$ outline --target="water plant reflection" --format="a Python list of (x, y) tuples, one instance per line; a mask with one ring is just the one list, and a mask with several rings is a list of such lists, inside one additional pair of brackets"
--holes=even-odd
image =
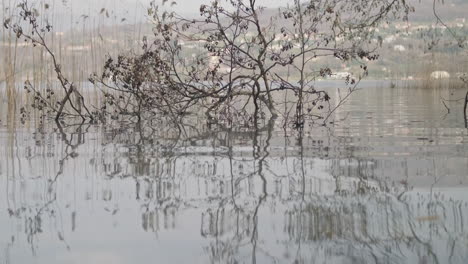
[[(147, 129), (141, 131), (141, 126), (96, 127), (87, 125), (44, 127), (31, 138), (27, 135), (16, 134), (16, 145), (6, 160), (7, 176), (5, 183), (9, 221), (20, 227), (24, 234), (14, 234), (6, 245), (6, 250), (22, 245), (24, 236), (34, 254), (55, 240), (71, 251), (83, 249), (72, 246), (78, 232), (91, 221), (98, 226), (107, 225), (94, 214), (107, 214), (114, 222), (114, 229), (119, 230), (118, 220), (137, 213), (139, 225), (124, 227), (132, 232), (140, 230), (158, 235), (157, 241), (164, 243), (180, 230), (189, 230), (193, 233), (185, 239), (196, 241), (203, 253), (203, 262), (220, 263), (305, 263), (325, 261), (344, 262), (349, 259), (364, 263), (396, 263), (407, 261), (427, 263), (462, 263), (468, 257), (465, 250), (468, 237), (466, 226), (467, 198), (462, 194), (465, 188), (444, 190), (434, 189), (442, 176), (425, 179), (431, 185), (411, 187), (412, 177), (408, 175), (391, 179), (379, 172), (389, 163), (377, 155), (361, 156), (348, 147), (340, 147), (332, 142), (346, 142), (352, 140), (328, 133), (319, 140), (300, 134), (296, 137), (287, 137), (287, 131), (278, 130), (273, 120), (268, 120), (260, 129), (245, 131), (186, 127), (186, 138), (176, 128), (175, 132)], [(418, 165), (430, 171), (429, 162)], [(90, 207), (95, 207), (102, 212), (89, 213)], [(21, 174), (12, 169), (17, 167), (21, 164)], [(317, 151), (316, 144), (321, 145), (322, 151)], [(52, 128), (55, 133), (43, 134)]]

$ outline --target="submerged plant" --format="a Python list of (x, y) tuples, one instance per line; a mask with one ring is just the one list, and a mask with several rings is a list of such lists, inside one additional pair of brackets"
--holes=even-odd
[[(93, 74), (89, 79), (105, 96), (99, 112), (91, 113), (84, 103), (83, 98), (63, 74), (53, 52), (45, 41), (44, 35), (52, 29), (51, 25), (39, 26), (37, 13), (25, 0), (17, 7), (20, 11), (16, 24), (12, 18), (5, 22), (5, 27), (13, 29), (17, 36), (45, 49), (52, 59), (57, 77), (64, 91), (64, 96), (57, 105), (45, 103), (40, 105), (55, 111), (57, 120), (63, 115), (66, 103), (72, 109), (69, 113), (93, 120), (98, 116), (107, 116), (113, 119), (136, 117), (138, 121), (160, 115), (168, 117), (175, 123), (181, 122), (186, 115), (195, 112), (204, 112), (209, 121), (224, 122), (230, 125), (241, 122), (248, 125), (256, 124), (259, 118), (283, 116), (286, 125), (290, 124), (301, 130), (307, 122), (318, 122), (325, 124), (336, 109), (342, 105), (357, 88), (359, 81), (367, 75), (368, 69), (365, 63), (379, 58), (376, 50), (379, 44), (370, 40), (376, 37), (375, 27), (396, 18), (406, 19), (411, 7), (403, 0), (382, 0), (370, 2), (363, 0), (332, 1), (312, 0), (293, 0), (288, 6), (273, 10), (258, 5), (255, 0), (213, 1), (209, 4), (200, 6), (198, 19), (187, 18), (174, 12), (161, 11), (153, 1), (148, 9), (148, 16), (153, 28), (153, 35), (143, 37), (141, 51), (107, 58), (102, 73)], [(329, 91), (317, 89), (313, 83), (319, 78), (324, 78), (337, 74), (332, 67), (320, 66), (315, 62), (323, 58), (329, 58), (346, 63), (352, 61), (360, 63), (360, 72), (341, 74), (345, 87), (332, 104), (332, 97)], [(78, 101), (85, 110), (84, 115), (77, 105)], [(40, 99), (45, 97), (39, 92), (35, 91)], [(30, 30), (25, 30), (25, 24), (29, 24)]]
[[(25, 42), (31, 43), (34, 47), (39, 46), (51, 57), (56, 77), (64, 91), (64, 97), (55, 103), (51, 102), (53, 92), (49, 88), (44, 94), (36, 88), (27, 80), (24, 86), (28, 92), (33, 92), (34, 100), (32, 107), (41, 111), (45, 109), (55, 113), (55, 120), (59, 120), (62, 115), (79, 116), (84, 120), (87, 119), (94, 120), (93, 116), (84, 103), (83, 97), (76, 88), (63, 73), (62, 68), (57, 59), (55, 54), (47, 42), (46, 37), (47, 33), (52, 32), (52, 26), (45, 20), (43, 24), (39, 19), (39, 13), (37, 9), (29, 5), (26, 0), (17, 5), (19, 11), (15, 19), (11, 18), (7, 18), (4, 22), (4, 27), (13, 31), (18, 39), (24, 39)], [(64, 111), (66, 103), (70, 106), (72, 111)], [(76, 96), (75, 100), (72, 100), (72, 96)], [(85, 113), (82, 113), (82, 108), (84, 108)]]

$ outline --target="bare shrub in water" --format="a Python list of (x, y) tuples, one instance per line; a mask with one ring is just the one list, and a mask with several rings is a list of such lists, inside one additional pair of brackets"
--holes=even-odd
[[(46, 21), (39, 21), (39, 11), (33, 7), (32, 8), (26, 0), (17, 5), (18, 12), (17, 17), (11, 18), (7, 18), (4, 22), (4, 27), (11, 30), (15, 33), (17, 38), (20, 38), (27, 42), (31, 43), (34, 47), (38, 46), (43, 48), (46, 53), (51, 57), (57, 79), (64, 91), (64, 97), (55, 103), (51, 100), (54, 94), (49, 88), (45, 94), (38, 90), (28, 81), (25, 82), (24, 88), (29, 92), (33, 92), (34, 100), (32, 107), (50, 112), (55, 112), (55, 119), (58, 120), (64, 114), (79, 116), (84, 120), (87, 118), (94, 119), (84, 102), (83, 98), (74, 85), (67, 78), (62, 71), (62, 67), (58, 62), (54, 53), (51, 49), (46, 41), (46, 34), (52, 30), (52, 26)], [(65, 106), (68, 102), (74, 113), (65, 111)], [(82, 112), (82, 107), (87, 111), (84, 115)], [(77, 97), (72, 101), (72, 96)], [(17, 19), (15, 23), (12, 19)]]
[[(380, 24), (396, 18), (406, 19), (411, 9), (404, 0), (382, 0), (370, 2), (366, 0), (329, 1), (315, 0), (306, 1), (296, 0), (290, 2), (288, 6), (273, 10), (259, 6), (255, 0), (236, 0), (232, 1), (213, 1), (208, 5), (201, 5), (199, 19), (186, 18), (174, 12), (160, 11), (153, 2), (147, 11), (155, 32), (151, 37), (144, 37), (142, 51), (137, 54), (124, 54), (114, 58), (108, 57), (102, 74), (91, 75), (90, 81), (100, 87), (105, 95), (105, 103), (100, 109), (103, 114), (118, 118), (122, 116), (134, 116), (140, 119), (162, 113), (178, 123), (188, 112), (203, 111), (209, 119), (224, 120), (230, 124), (241, 122), (254, 125), (259, 118), (269, 115), (273, 117), (283, 115), (286, 121), (291, 120), (294, 127), (301, 129), (307, 121), (314, 122), (318, 120), (324, 124), (331, 115), (355, 90), (361, 78), (367, 75), (366, 61), (377, 59), (376, 49), (379, 43), (370, 41), (375, 37), (375, 28)], [(343, 62), (359, 61), (362, 71), (353, 75), (349, 73), (341, 74), (346, 90), (332, 103), (330, 94), (325, 90), (319, 90), (313, 85), (317, 78), (324, 78), (336, 74), (332, 68), (316, 66), (316, 60), (328, 57)], [(14, 24), (10, 21), (4, 25), (13, 28), (17, 35), (43, 47), (54, 58), (53, 52), (49, 49), (42, 36), (51, 29), (50, 24), (41, 30), (37, 25), (37, 16), (24, 0), (19, 6), (21, 20)], [(73, 91), (73, 86), (61, 73), (60, 66), (54, 61), (57, 76), (66, 94), (60, 105), (68, 102), (73, 109), (82, 116), (67, 96)], [(23, 23), (31, 23), (33, 30), (30, 34), (25, 34)], [(56, 109), (58, 119), (63, 107)], [(93, 117), (88, 111), (87, 117)], [(282, 105), (284, 110), (278, 111)]]

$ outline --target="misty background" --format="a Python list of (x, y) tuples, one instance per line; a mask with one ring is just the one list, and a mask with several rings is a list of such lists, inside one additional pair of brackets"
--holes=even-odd
[[(56, 30), (67, 30), (83, 22), (83, 18), (94, 20), (99, 20), (100, 24), (132, 24), (145, 22), (147, 11), (151, 1), (159, 5), (161, 9), (169, 9), (175, 11), (179, 14), (192, 17), (199, 15), (199, 8), (201, 4), (209, 4), (212, 0), (175, 0), (176, 4), (172, 4), (173, 0), (169, 0), (163, 5), (161, 0), (32, 0), (28, 2), (40, 8), (44, 4), (49, 4), (52, 9), (48, 11), (48, 15), (55, 26)], [(456, 17), (468, 17), (468, 1), (464, 0), (446, 0), (444, 1), (437, 1), (437, 10), (443, 19), (452, 19)], [(410, 21), (435, 21), (433, 13), (431, 0), (408, 0), (415, 8), (415, 13), (410, 15)], [(2, 0), (0, 4), (2, 8), (2, 22), (10, 12), (12, 8), (22, 1), (16, 0)], [(287, 0), (257, 0), (257, 3), (268, 8), (275, 8), (286, 5), (292, 2)]]

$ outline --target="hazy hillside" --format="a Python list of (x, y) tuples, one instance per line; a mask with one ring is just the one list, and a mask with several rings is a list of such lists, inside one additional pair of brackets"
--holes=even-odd
[[(105, 56), (109, 54), (114, 55), (122, 52), (139, 51), (143, 35), (151, 35), (151, 25), (145, 23), (146, 2), (130, 0), (84, 0), (79, 2), (75, 0), (44, 0), (35, 2), (39, 7), (41, 3), (51, 3), (51, 9), (43, 13), (47, 19), (53, 23), (55, 33), (51, 38), (52, 45), (62, 60), (75, 62), (67, 70), (80, 72), (72, 74), (78, 79), (82, 78), (86, 79), (91, 73), (100, 71)], [(460, 49), (453, 45), (453, 38), (440, 32), (436, 38), (443, 39), (431, 50), (427, 44), (434, 40), (431, 36), (435, 22), (431, 0), (410, 0), (417, 11), (410, 16), (410, 23), (399, 22), (388, 25), (379, 29), (379, 35), (383, 40), (383, 45), (379, 52), (382, 56), (378, 61), (370, 63), (371, 78), (406, 78), (410, 77), (423, 78), (429, 72), (443, 69), (455, 74), (459, 72), (468, 70), (468, 63), (465, 56), (459, 56)], [(442, 18), (462, 36), (468, 35), (468, 0), (446, 0), (444, 4), (438, 3), (437, 11)], [(30, 47), (20, 45), (21, 53), (29, 55), (20, 57), (18, 62), (22, 67), (20, 75), (24, 77), (36, 75), (33, 69), (38, 57), (43, 58), (38, 50), (33, 51)], [(338, 71), (350, 71), (359, 66), (352, 63), (341, 64), (336, 61), (317, 61), (317, 66), (326, 65)], [(267, 23), (271, 16), (277, 15), (278, 8), (267, 8), (262, 13), (260, 19)], [(15, 44), (1, 41), (2, 53), (7, 54), (8, 50), (13, 53)], [(186, 48), (188, 53), (198, 52), (201, 48), (193, 50), (188, 46), (194, 46), (187, 42)], [(198, 11), (194, 8), (191, 15), (196, 16)], [(190, 0), (178, 0), (179, 4)], [(8, 35), (0, 35), (0, 39), (4, 37), (8, 39)], [(284, 22), (283, 26), (289, 26)]]
[[(437, 0), (436, 6), (438, 14), (440, 15), (442, 19), (447, 19), (449, 20), (457, 18), (468, 18), (468, 0), (445, 0), (443, 5), (441, 0)], [(410, 15), (410, 21), (434, 21), (433, 8), (433, 0), (412, 0), (408, 1), (415, 7), (416, 12)]]
[[(108, 25), (134, 24), (146, 21), (146, 10), (149, 5), (150, 0), (47, 0), (36, 0), (31, 2), (39, 9), (46, 3), (50, 5), (51, 9), (43, 12), (59, 31), (67, 31), (74, 27), (80, 26), (84, 20), (90, 20), (91, 26)], [(437, 10), (441, 17), (449, 20), (456, 18), (468, 18), (468, 0), (446, 0), (442, 2), (438, 0), (437, 5)], [(432, 6), (432, 0), (408, 0), (415, 8), (416, 12), (411, 14), (410, 19), (416, 22), (425, 22), (434, 21)], [(210, 0), (177, 0), (178, 4), (174, 6), (175, 10), (182, 13), (187, 16), (197, 16), (199, 11), (196, 7), (201, 2), (210, 2)], [(268, 17), (273, 13), (277, 12), (277, 8), (270, 8), (265, 10), (263, 16)], [(7, 17), (11, 11), (6, 10), (0, 14), (3, 22), (3, 16)], [(276, 6), (278, 1), (276, 1), (271, 5)], [(6, 5), (2, 9), (8, 7), (8, 3), (3, 3)], [(162, 0), (158, 0), (156, 2), (161, 4)], [(163, 8), (170, 8), (167, 5)]]

